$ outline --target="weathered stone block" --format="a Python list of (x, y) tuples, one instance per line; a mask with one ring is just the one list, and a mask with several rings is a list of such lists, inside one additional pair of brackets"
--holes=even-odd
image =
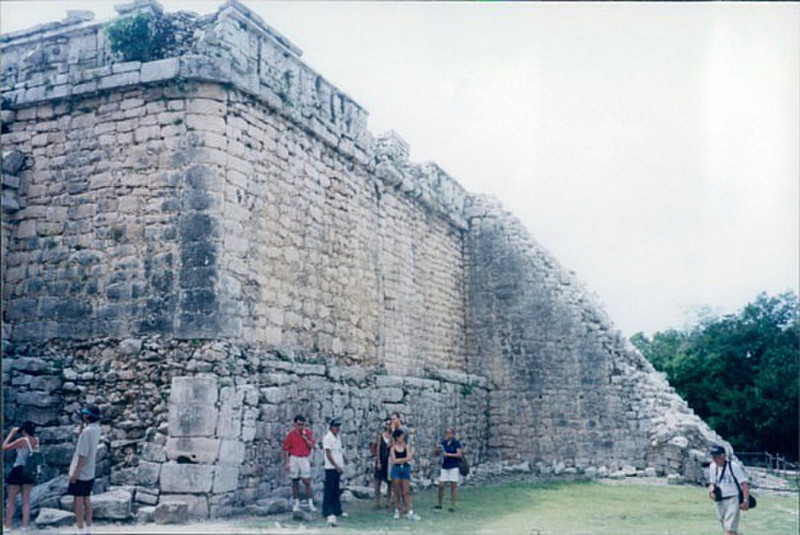
[(48, 396), (44, 395), (40, 392), (22, 392), (17, 395), (17, 403), (21, 405), (25, 405), (42, 408), (54, 407), (61, 404), (58, 398), (54, 396)]
[(49, 364), (43, 359), (35, 357), (19, 357), (14, 362), (14, 370), (24, 373), (33, 374), (41, 374), (49, 371)]
[(170, 435), (177, 437), (208, 437), (213, 436), (217, 425), (217, 410), (215, 407), (206, 405), (176, 405), (170, 404), (169, 409), (169, 425)]
[(234, 466), (223, 466), (221, 465), (216, 467), (215, 472), (213, 488), (213, 493), (222, 493), (235, 491), (238, 487), (239, 468)]
[(381, 401), (388, 402), (402, 402), (404, 395), (404, 391), (399, 388), (381, 388), (377, 390), (377, 396)]
[(138, 523), (150, 523), (154, 521), (155, 506), (145, 506), (143, 507), (138, 507), (136, 516)]
[(214, 472), (214, 467), (209, 465), (181, 464), (170, 464), (162, 465), (161, 478), (161, 492), (168, 493), (204, 494), (211, 491)]
[(129, 520), (132, 516), (132, 493), (126, 490), (119, 489), (92, 496), (91, 500), (94, 518), (102, 520)]
[(220, 451), (220, 440), (212, 438), (190, 437), (172, 437), (167, 440), (166, 449), (167, 458), (171, 460), (187, 460), (192, 463), (211, 464), (218, 459)]
[(42, 507), (34, 522), (37, 528), (63, 527), (72, 525), (75, 521), (75, 513), (52, 508)]
[(172, 79), (178, 75), (180, 65), (179, 58), (169, 58), (161, 60), (148, 62), (142, 64), (141, 69), (140, 81), (143, 83), (149, 83), (162, 81)]
[(160, 504), (179, 503), (185, 503), (188, 507), (188, 514), (190, 519), (207, 519), (209, 516), (209, 508), (207, 496), (197, 496), (189, 494), (165, 495), (160, 496)]
[(236, 440), (222, 440), (219, 455), (219, 464), (229, 466), (239, 466), (244, 462), (245, 454), (245, 445), (243, 442)]
[(217, 403), (218, 395), (218, 379), (214, 376), (197, 376), (193, 377), (176, 377), (172, 380), (170, 396), (170, 402), (183, 405), (193, 404), (211, 406)]
[(157, 486), (161, 470), (161, 464), (141, 460), (137, 470), (137, 484), (147, 487), (153, 487)]
[(159, 444), (151, 443), (145, 443), (142, 448), (142, 459), (148, 461), (160, 463), (166, 461), (166, 454), (165, 447)]
[(129, 338), (121, 341), (118, 349), (121, 354), (125, 356), (131, 356), (136, 354), (140, 352), (142, 347), (142, 340)]
[(175, 502), (173, 503), (162, 503), (155, 508), (153, 519), (156, 524), (182, 524), (188, 522), (189, 512), (189, 507), (187, 503), (181, 503)]

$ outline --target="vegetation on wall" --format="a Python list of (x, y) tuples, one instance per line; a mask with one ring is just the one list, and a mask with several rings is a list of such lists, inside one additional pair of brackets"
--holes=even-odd
[(800, 324), (797, 294), (787, 293), (772, 297), (762, 293), (738, 312), (720, 317), (706, 317), (691, 329), (659, 331), (650, 338), (639, 332), (630, 339), (657, 369), (666, 373), (670, 383), (705, 421), (739, 451), (780, 453), (794, 459), (798, 458), (798, 420), (798, 389)]
[(173, 26), (169, 18), (162, 16), (155, 16), (145, 13), (138, 14), (120, 19), (108, 24), (105, 29), (110, 42), (112, 52), (121, 56), (124, 61), (137, 61), (146, 62), (165, 58), (175, 45), (175, 34)]

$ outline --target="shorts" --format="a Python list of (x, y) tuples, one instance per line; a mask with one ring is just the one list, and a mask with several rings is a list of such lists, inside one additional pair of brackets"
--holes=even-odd
[(310, 457), (304, 457), (290, 456), (289, 471), (289, 475), (290, 479), (309, 479), (311, 476), (311, 472)]
[(448, 469), (442, 468), (440, 472), (440, 476), (439, 481), (444, 482), (460, 483), (460, 476), (459, 467), (454, 468), (450, 468)]
[(391, 471), (391, 475), (392, 479), (403, 480), (410, 480), (410, 476), (411, 468), (407, 463), (404, 464), (394, 465)]
[(90, 496), (93, 486), (95, 479), (87, 480), (82, 480), (78, 479), (75, 483), (70, 482), (67, 490), (67, 494), (78, 497), (83, 497)]
[(732, 496), (716, 502), (718, 519), (724, 531), (738, 531), (738, 525), (740, 516), (740, 512), (738, 496)]
[(36, 481), (31, 478), (27, 478), (24, 474), (22, 465), (14, 466), (7, 478), (7, 485), (35, 485)]

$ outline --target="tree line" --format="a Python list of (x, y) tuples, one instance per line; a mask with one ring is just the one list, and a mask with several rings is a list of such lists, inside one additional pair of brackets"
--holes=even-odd
[(779, 453), (792, 459), (798, 459), (799, 412), (798, 383), (800, 379), (800, 320), (798, 316), (798, 296), (791, 292), (774, 296), (762, 293), (736, 313), (720, 316), (704, 316), (695, 326), (679, 330), (673, 329), (657, 332), (649, 337), (640, 332), (630, 339), (657, 370), (665, 372), (670, 383), (697, 413), (738, 451)]

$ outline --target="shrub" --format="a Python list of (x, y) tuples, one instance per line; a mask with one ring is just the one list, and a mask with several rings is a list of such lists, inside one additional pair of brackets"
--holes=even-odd
[(175, 45), (174, 29), (170, 20), (162, 16), (155, 16), (143, 13), (139, 13), (132, 16), (122, 18), (106, 25), (105, 30), (110, 42), (112, 52), (121, 56), (124, 61), (137, 61), (146, 62), (164, 58)]

